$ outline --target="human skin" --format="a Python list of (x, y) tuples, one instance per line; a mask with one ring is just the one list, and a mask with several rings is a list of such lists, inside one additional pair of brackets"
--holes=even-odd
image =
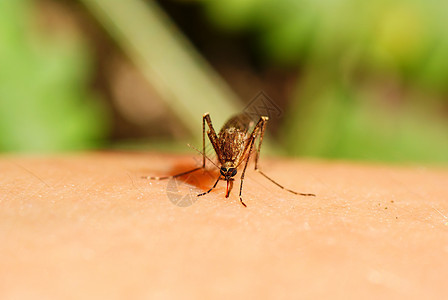
[[(219, 182), (217, 188), (207, 195), (197, 198), (196, 194), (208, 189), (218, 175), (209, 162), (211, 170), (174, 181), (155, 181), (140, 178), (146, 175), (166, 175), (196, 167), (197, 161), (188, 156), (135, 153), (87, 153), (53, 157), (2, 156), (0, 160), (0, 299), (78, 299), (82, 298), (119, 299), (180, 298), (184, 299), (235, 298), (283, 298), (382, 299), (387, 298), (442, 299), (448, 292), (448, 169), (439, 168), (302, 160), (284, 160), (260, 158), (261, 169), (280, 183), (298, 192), (315, 193), (317, 197), (301, 197), (280, 189), (249, 167), (244, 182), (243, 195), (247, 208), (241, 205), (238, 198), (239, 174), (229, 198), (225, 198), (226, 182)], [(177, 201), (184, 196), (193, 203)]]

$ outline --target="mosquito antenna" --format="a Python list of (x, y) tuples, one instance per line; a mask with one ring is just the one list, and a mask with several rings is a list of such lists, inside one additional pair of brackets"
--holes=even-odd
[(186, 145), (191, 148), (192, 148), (198, 152), (199, 153), (206, 157), (208, 161), (209, 161), (215, 166), (219, 169), (221, 168), (215, 164), (210, 158), (195, 147), (189, 144)]

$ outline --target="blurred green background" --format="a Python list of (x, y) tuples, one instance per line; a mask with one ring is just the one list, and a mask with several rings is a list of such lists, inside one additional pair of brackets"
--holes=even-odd
[(201, 115), (209, 110), (217, 130), (230, 115), (254, 103), (254, 97), (262, 90), (276, 106), (278, 114), (270, 120), (269, 129), (276, 153), (297, 156), (396, 162), (448, 163), (448, 26), (444, 23), (448, 13), (448, 2), (415, 0), (362, 1), (358, 0), (228, 0), (167, 1), (119, 0), (8, 0), (0, 2), (0, 152), (53, 152), (103, 148), (180, 149), (186, 151), (185, 142), (201, 143)]

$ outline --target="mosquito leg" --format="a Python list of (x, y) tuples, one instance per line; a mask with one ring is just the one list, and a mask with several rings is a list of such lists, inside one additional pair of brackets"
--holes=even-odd
[[(204, 123), (207, 122), (207, 124), (210, 130), (210, 132), (213, 136), (214, 141), (215, 140), (218, 140), (218, 138), (216, 134), (216, 132), (213, 126), (209, 113), (205, 113), (203, 116)], [(204, 132), (205, 130), (205, 124), (204, 126)]]
[(198, 170), (203, 169), (203, 167), (198, 167), (191, 170), (177, 174), (170, 176), (156, 177), (158, 176), (144, 176), (140, 177), (143, 179), (158, 180), (163, 180), (167, 179), (180, 177), (186, 175), (190, 173), (192, 173)]
[[(222, 155), (220, 150), (220, 146), (219, 139), (213, 126), (209, 113), (205, 113), (203, 116), (204, 123), (206, 121), (209, 128), (210, 129), (206, 132), (212, 145), (218, 157), (218, 160), (223, 164)], [(204, 127), (204, 131), (205, 133), (205, 129)], [(205, 137), (204, 140), (205, 142)], [(204, 150), (205, 152), (205, 147)]]
[(243, 201), (242, 198), (242, 190), (245, 173), (255, 142), (255, 140), (259, 132), (260, 128), (264, 129), (266, 122), (268, 119), (268, 117), (262, 116), (254, 128), (249, 138), (249, 140), (243, 152), (243, 158), (244, 156), (246, 161), (245, 163), (243, 171), (242, 170), (240, 189), (239, 196), (241, 204), (247, 207)]
[(219, 176), (212, 188), (211, 187), (208, 191), (197, 195), (197, 197), (205, 195), (211, 192), (217, 185), (217, 184), (219, 181), (221, 177), (221, 175), (219, 175)]
[(315, 194), (309, 193), (300, 193), (286, 188), (275, 181), (260, 170), (258, 169), (255, 170), (258, 172), (273, 183), (279, 187), (287, 191), (297, 195), (306, 196), (316, 196)]
[[(261, 147), (265, 131), (266, 126), (269, 119), (267, 116), (262, 116), (253, 131), (254, 139), (256, 138), (256, 135), (259, 135), (259, 141), (257, 149), (257, 152), (255, 158), (255, 170), (258, 170), (258, 163), (260, 152)], [(259, 133), (254, 131), (258, 128), (260, 128), (260, 131)]]
[[(276, 185), (281, 188), (287, 191), (297, 195), (306, 196), (315, 196), (315, 194), (309, 193), (300, 193), (286, 188), (278, 183), (261, 171), (258, 167), (258, 163), (260, 152), (261, 147), (267, 122), (268, 121), (268, 117), (262, 116), (257, 126), (254, 130), (254, 133), (257, 127), (260, 126), (259, 139), (256, 156), (255, 159), (255, 171), (259, 172), (262, 175)], [(255, 135), (253, 138), (255, 139)], [(254, 134), (258, 134), (258, 131), (257, 133)]]
[(203, 152), (202, 150), (203, 158), (203, 162), (202, 167), (205, 168), (205, 162), (206, 164), (205, 159), (206, 155), (205, 154), (205, 114), (203, 117), (202, 127), (203, 135), (202, 139), (203, 145)]
[[(243, 206), (247, 207), (245, 203), (243, 202), (242, 195), (243, 180), (244, 180), (245, 173), (249, 160), (251, 152), (253, 148), (254, 141), (254, 137), (252, 134), (249, 141), (249, 148), (244, 167), (243, 171), (242, 171), (240, 188), (239, 195), (240, 201)], [(254, 130), (255, 132), (255, 129)]]

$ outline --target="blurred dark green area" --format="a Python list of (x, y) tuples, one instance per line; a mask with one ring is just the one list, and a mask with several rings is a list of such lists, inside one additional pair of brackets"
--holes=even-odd
[(108, 128), (106, 113), (87, 86), (91, 64), (89, 54), (84, 44), (70, 36), (47, 36), (32, 26), (32, 3), (28, 1), (0, 1), (0, 151), (50, 152), (98, 147)]
[[(183, 146), (185, 141), (200, 139), (201, 114), (207, 111), (227, 112), (223, 107), (239, 107), (225, 104), (232, 101), (231, 94), (218, 84), (209, 90), (220, 90), (220, 97), (207, 91), (203, 85), (183, 82), (182, 78), (223, 78), (237, 95), (242, 109), (262, 89), (282, 109), (281, 117), (270, 120), (271, 138), (284, 155), (399, 162), (448, 163), (448, 28), (445, 23), (448, 12), (448, 2), (415, 0), (364, 1), (358, 0), (268, 0), (126, 1), (85, 0), (75, 1), (47, 1), (16, 0), (0, 2), (0, 150), (4, 152), (51, 152), (131, 145), (135, 148), (170, 148), (175, 144)], [(197, 54), (213, 67), (204, 67)], [(195, 99), (190, 92), (209, 100)], [(167, 36), (180, 43), (171, 43)], [(184, 74), (176, 79), (173, 74)], [(185, 107), (193, 108), (185, 113)]]

